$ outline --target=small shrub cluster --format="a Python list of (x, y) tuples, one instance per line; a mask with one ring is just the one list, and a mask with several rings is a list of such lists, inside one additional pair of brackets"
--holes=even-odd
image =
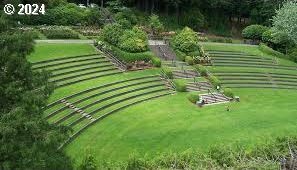
[(101, 33), (104, 40), (105, 41), (113, 45), (116, 45), (117, 46), (119, 42), (120, 38), (122, 35), (124, 31), (121, 25), (117, 23), (113, 24), (108, 24), (104, 26)]
[(160, 58), (156, 57), (153, 57), (152, 60), (153, 66), (156, 67), (161, 67), (162, 63)]
[(223, 91), (224, 95), (231, 98), (234, 98), (235, 95), (234, 94), (232, 90), (233, 89), (227, 88), (226, 87)]
[(189, 65), (193, 65), (194, 63), (193, 57), (190, 56), (186, 56), (185, 58), (185, 62)]
[(262, 36), (264, 32), (268, 30), (270, 28), (260, 25), (251, 25), (247, 27), (242, 31), (242, 33), (243, 37), (247, 39), (256, 40), (262, 40)]
[(214, 87), (221, 86), (221, 84), (220, 80), (216, 77), (212, 75), (208, 77), (209, 80)]
[(188, 100), (192, 103), (196, 104), (197, 101), (199, 101), (200, 97), (197, 93), (189, 93), (187, 96)]
[(211, 42), (226, 43), (233, 43), (233, 42), (232, 38), (218, 37), (210, 37), (207, 39)]
[(156, 58), (154, 54), (153, 53), (149, 51), (138, 53), (132, 53), (125, 51), (124, 51), (117, 47), (112, 45), (110, 45), (110, 46), (112, 53), (114, 53), (115, 56), (118, 57), (119, 60), (129, 63), (136, 61), (144, 61), (148, 62), (152, 60), (154, 58)]
[(208, 73), (206, 68), (202, 65), (196, 65), (194, 66), (196, 70), (200, 73), (201, 76), (206, 77), (208, 76)]
[(176, 87), (176, 90), (179, 92), (186, 92), (186, 83), (182, 80), (175, 80), (173, 81)]
[(274, 50), (263, 43), (262, 42), (259, 46), (259, 48), (262, 52), (267, 54), (270, 55), (277, 57), (282, 58), (288, 59), (288, 57), (282, 53)]
[(185, 59), (187, 55), (179, 50), (176, 49), (174, 50), (177, 57), (180, 61), (185, 61)]
[(291, 50), (289, 54), (289, 59), (297, 63), (297, 48), (295, 48)]
[(196, 33), (191, 29), (189, 27), (185, 27), (183, 30), (174, 37), (172, 42), (175, 49), (176, 49), (187, 54), (187, 53), (195, 51), (198, 49), (198, 37)]
[(125, 51), (133, 53), (148, 51), (148, 38), (145, 32), (140, 29), (136, 27), (135, 27), (131, 30), (125, 30), (121, 36), (119, 40), (119, 47)]
[(48, 27), (44, 28), (41, 28), (40, 30), (42, 33), (43, 34), (49, 39), (78, 39), (80, 38), (78, 33), (77, 33), (69, 28), (65, 27)]
[(150, 16), (149, 21), (149, 26), (151, 30), (154, 35), (160, 35), (161, 32), (164, 31), (164, 27), (160, 20), (159, 21), (159, 16), (154, 14)]
[(173, 79), (173, 71), (168, 67), (164, 67), (163, 65), (162, 70), (164, 73), (169, 79)]

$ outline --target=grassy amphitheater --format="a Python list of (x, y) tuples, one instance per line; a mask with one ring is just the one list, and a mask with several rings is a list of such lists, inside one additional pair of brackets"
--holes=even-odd
[[(195, 149), (206, 151), (210, 145), (222, 143), (237, 143), (248, 146), (252, 146), (266, 138), (291, 134), (296, 134), (297, 105), (295, 101), (297, 96), (297, 64), (289, 61), (271, 56), (261, 52), (257, 46), (229, 44), (202, 43), (207, 52), (211, 54), (213, 61), (213, 65), (207, 67), (208, 71), (219, 78), (222, 82), (224, 87), (231, 87), (236, 95), (240, 97), (240, 102), (230, 102), (217, 105), (212, 105), (200, 108), (187, 100), (188, 92), (196, 92), (203, 95), (209, 90), (213, 91), (213, 87), (191, 67), (180, 61), (174, 66), (169, 60), (162, 63), (171, 67), (174, 71), (174, 80), (182, 81), (187, 84), (187, 93), (176, 92), (169, 82), (160, 75), (162, 71), (158, 68), (129, 72), (118, 69), (111, 59), (88, 44), (59, 44), (37, 43), (35, 52), (28, 57), (35, 70), (50, 70), (52, 74), (50, 80), (56, 84), (57, 88), (51, 96), (45, 109), (45, 116), (50, 123), (69, 126), (73, 129), (71, 138), (65, 144), (63, 148), (74, 160), (77, 165), (82, 160), (86, 150), (91, 149), (97, 157), (97, 161), (110, 160), (116, 161), (125, 160), (132, 154), (146, 155), (150, 157), (161, 152), (174, 152)], [(227, 107), (231, 108), (229, 112), (225, 111)]]

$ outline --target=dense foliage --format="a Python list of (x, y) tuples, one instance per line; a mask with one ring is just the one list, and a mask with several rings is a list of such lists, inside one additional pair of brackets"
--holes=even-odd
[(70, 159), (64, 155), (63, 151), (56, 151), (60, 144), (66, 139), (68, 130), (63, 127), (57, 127), (48, 123), (43, 117), (42, 107), (46, 106), (46, 100), (53, 89), (51, 84), (48, 83), (49, 74), (44, 72), (35, 72), (31, 70), (31, 64), (26, 60), (26, 56), (32, 52), (34, 44), (30, 33), (22, 33), (9, 29), (8, 24), (3, 18), (0, 18), (0, 57), (1, 55), (0, 64), (0, 130), (0, 169), (72, 169)]
[(185, 27), (183, 30), (174, 37), (172, 42), (175, 49), (176, 49), (182, 52), (187, 53), (189, 53), (198, 50), (198, 37), (196, 33), (191, 29), (189, 27)]
[(80, 38), (78, 33), (77, 33), (69, 28), (59, 27), (44, 27), (46, 28), (41, 28), (40, 31), (47, 37), (45, 38), (52, 39), (78, 39)]
[(120, 38), (122, 35), (124, 30), (123, 29), (121, 25), (117, 23), (113, 24), (109, 24), (105, 25), (101, 33), (102, 33), (102, 36), (104, 40), (105, 41), (113, 45), (118, 45)]
[(164, 32), (164, 27), (160, 20), (159, 21), (159, 16), (154, 14), (150, 16), (149, 21), (149, 26), (151, 30), (151, 32), (155, 35), (159, 35), (163, 30)]
[(263, 33), (267, 31), (268, 29), (269, 28), (261, 25), (251, 25), (247, 27), (242, 31), (242, 33), (243, 37), (247, 39), (258, 40), (262, 40), (262, 37)]
[(125, 30), (121, 36), (119, 40), (119, 47), (125, 51), (134, 53), (139, 52), (143, 52), (148, 50), (148, 38), (145, 32), (138, 28), (139, 27), (134, 27), (133, 29), (129, 30)]
[(276, 16), (273, 17), (273, 29), (277, 31), (278, 32), (284, 33), (292, 40), (297, 44), (297, 21), (297, 2), (295, 1), (287, 1), (281, 9), (277, 10), (277, 12)]
[(187, 96), (188, 99), (191, 103), (196, 104), (197, 101), (199, 101), (200, 97), (198, 94), (199, 93), (189, 93)]
[(180, 92), (186, 92), (187, 88), (186, 90), (186, 84), (184, 80), (177, 79), (173, 81), (177, 91)]

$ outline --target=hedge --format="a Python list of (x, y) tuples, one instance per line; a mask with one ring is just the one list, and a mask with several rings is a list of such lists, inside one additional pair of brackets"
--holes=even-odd
[(185, 59), (187, 55), (184, 53), (176, 49), (174, 51), (177, 57), (180, 61), (185, 61)]
[(220, 86), (221, 84), (220, 80), (216, 77), (212, 75), (208, 77), (209, 80), (214, 87)]
[(270, 55), (280, 58), (289, 59), (289, 57), (284, 54), (274, 50), (263, 43), (260, 43), (259, 48), (260, 52), (261, 50), (262, 52), (267, 54)]
[(42, 33), (43, 34), (49, 39), (80, 39), (79, 34), (70, 29), (64, 28), (48, 28), (44, 29), (40, 29), (40, 30)]
[(207, 77), (208, 75), (207, 69), (202, 65), (196, 65), (194, 66), (197, 71), (199, 72), (201, 76)]
[(186, 83), (182, 80), (175, 80), (173, 81), (176, 87), (176, 90), (179, 92), (186, 92)]
[(146, 61), (146, 62), (150, 61), (154, 58), (156, 58), (156, 57), (153, 53), (149, 51), (138, 53), (132, 53), (124, 51), (117, 47), (112, 45), (109, 45), (113, 54), (120, 60), (125, 62), (129, 63), (137, 61)]
[(188, 100), (193, 103), (196, 104), (197, 101), (199, 101), (200, 97), (198, 94), (199, 93), (189, 93), (187, 96)]
[(157, 67), (161, 67), (162, 63), (160, 58), (156, 57), (153, 57), (152, 60), (153, 66)]
[(189, 65), (193, 65), (194, 63), (194, 61), (192, 57), (190, 56), (186, 56), (185, 58), (185, 62)]
[(234, 98), (234, 94), (232, 90), (233, 89), (227, 88), (226, 87), (223, 91), (224, 95), (231, 98)]
[(169, 79), (173, 79), (173, 70), (172, 72), (171, 68), (167, 67), (162, 67), (162, 70), (164, 73)]

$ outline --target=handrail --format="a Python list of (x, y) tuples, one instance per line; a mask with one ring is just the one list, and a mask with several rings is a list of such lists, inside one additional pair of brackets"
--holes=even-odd
[(216, 103), (217, 101), (217, 97), (211, 92), (212, 91), (208, 89), (208, 92), (214, 97), (215, 101)]
[(167, 81), (168, 82), (169, 82), (171, 86), (172, 86), (174, 90), (176, 90), (176, 86), (175, 85), (171, 80), (165, 73), (162, 69), (161, 72), (161, 76), (163, 76)]
[(125, 71), (127, 70), (127, 68), (126, 63), (124, 63), (114, 56), (109, 50), (102, 48), (99, 46), (96, 47), (98, 48), (105, 53), (114, 61), (116, 65)]

